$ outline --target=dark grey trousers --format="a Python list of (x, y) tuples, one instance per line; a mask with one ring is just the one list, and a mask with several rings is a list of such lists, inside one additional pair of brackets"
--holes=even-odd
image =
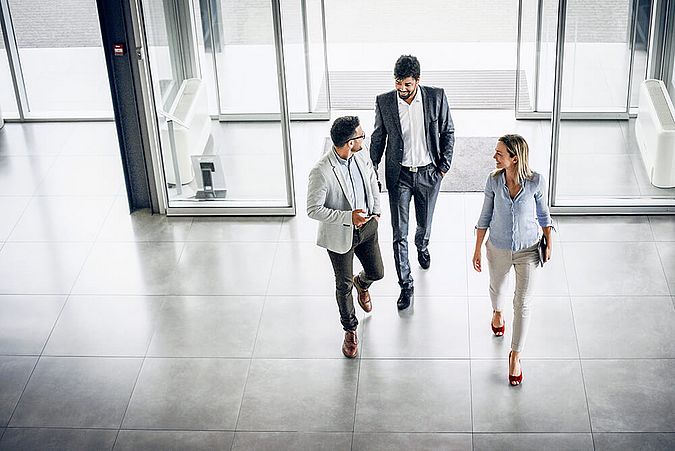
[(327, 250), (335, 273), (336, 293), (336, 298), (340, 314), (340, 320), (344, 330), (356, 330), (358, 323), (355, 312), (352, 293), (353, 289), (353, 258), (355, 254), (364, 268), (358, 276), (363, 288), (367, 288), (375, 281), (384, 278), (384, 269), (378, 241), (378, 221), (373, 218), (359, 229), (354, 229), (352, 248), (344, 254), (340, 254)]
[(410, 200), (414, 198), (415, 213), (417, 226), (415, 236), (415, 245), (418, 251), (423, 251), (427, 249), (431, 231), (433, 214), (442, 179), (442, 175), (434, 165), (430, 164), (416, 172), (411, 172), (405, 167), (401, 168), (398, 183), (393, 189), (389, 189), (389, 199), (393, 232), (393, 248), (396, 267), (400, 288), (413, 288), (413, 283), (408, 254), (408, 237)]

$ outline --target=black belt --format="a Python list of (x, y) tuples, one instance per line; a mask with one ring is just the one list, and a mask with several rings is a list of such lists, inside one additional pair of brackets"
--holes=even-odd
[(433, 166), (433, 163), (429, 163), (429, 164), (422, 166), (402, 166), (403, 169), (413, 173), (429, 168)]

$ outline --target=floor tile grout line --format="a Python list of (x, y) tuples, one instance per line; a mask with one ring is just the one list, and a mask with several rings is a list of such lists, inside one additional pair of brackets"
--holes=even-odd
[(7, 235), (6, 239), (3, 244), (0, 248), (1, 251), (2, 249), (6, 243), (10, 242), (10, 239), (14, 233), (19, 223), (20, 223), (24, 216), (30, 205), (33, 201), (35, 197), (34, 195), (31, 195), (22, 210), (14, 225)]
[[(267, 301), (267, 295), (268, 295), (275, 263), (279, 251), (280, 243), (281, 242), (277, 241), (275, 251), (268, 275), (268, 280), (266, 288), (258, 324), (254, 340), (254, 345), (249, 359), (248, 360), (248, 365), (244, 382), (244, 387), (243, 385), (237, 416), (234, 427), (234, 438), (236, 435), (238, 428), (248, 383), (256, 349), (264, 312)], [(233, 440), (231, 448), (234, 447), (234, 439)]]
[[(355, 395), (354, 399), (355, 399), (353, 419), (352, 425), (351, 438), (351, 443), (350, 450), (353, 450), (354, 441), (355, 433), (355, 427), (357, 415), (358, 399), (359, 388), (361, 372), (362, 361), (359, 355), (358, 363), (357, 376)], [(365, 342), (363, 341), (362, 348)], [(364, 340), (365, 340), (365, 333), (364, 335)]]
[(35, 356), (37, 357), (34, 364), (32, 369), (28, 377), (25, 382), (20, 395), (17, 401), (7, 422), (7, 426), (8, 428), (20, 404), (21, 400), (24, 395), (29, 383), (32, 378), (37, 366), (42, 358), (44, 351), (63, 311), (64, 310), (70, 295), (66, 295), (65, 298), (48, 336), (43, 345), (39, 355)]
[[(147, 344), (146, 349), (133, 385), (131, 390), (129, 396), (125, 409), (121, 418), (119, 426), (115, 440), (113, 444), (113, 449), (115, 447), (121, 431), (129, 408), (138, 383), (146, 361), (148, 357), (148, 353), (154, 337), (156, 332), (157, 324), (157, 317), (153, 321), (153, 329)], [(157, 308), (157, 312), (161, 312), (164, 306), (167, 301), (166, 299), (162, 299), (159, 306)]]
[(147, 358), (144, 357), (139, 366), (139, 368), (135, 378), (134, 383), (130, 391), (128, 400), (124, 411), (120, 420), (119, 426), (117, 429), (117, 435), (113, 444), (113, 449), (116, 444), (118, 438), (121, 431), (132, 399), (142, 372)]
[(119, 200), (119, 196), (114, 196), (106, 214), (96, 234), (94, 241), (94, 243), (98, 243), (105, 226), (110, 218), (111, 218), (112, 213), (116, 204)]
[[(584, 394), (586, 403), (588, 417), (589, 429), (590, 433), (593, 434), (592, 415), (591, 415), (589, 399), (588, 398), (588, 391), (586, 385), (586, 381), (584, 376), (583, 365), (583, 361), (581, 357), (581, 352), (579, 342), (579, 336), (577, 330), (572, 299), (570, 296), (569, 307), (571, 312), (574, 329), (575, 336), (575, 340), (577, 348), (578, 356), (579, 356), (578, 361), (582, 379), (582, 386), (584, 390)], [(594, 448), (595, 450), (595, 443)]]
[(121, 429), (118, 429), (116, 433), (115, 438), (111, 447), (111, 451), (113, 451), (115, 447), (119, 437)]
[(652, 245), (656, 248), (657, 256), (659, 257), (659, 261), (661, 265), (661, 269), (668, 289), (672, 300), (673, 296), (675, 296), (675, 286), (671, 288), (671, 283), (668, 279), (668, 276), (665, 267), (663, 263), (663, 260), (659, 246), (658, 247), (655, 241)]
[[(466, 289), (467, 295), (465, 299), (468, 342), (468, 355), (469, 377), (470, 416), (471, 428), (471, 448), (474, 448), (473, 440), (474, 426), (474, 416), (473, 407), (472, 366), (473, 358), (471, 344), (471, 338), (470, 303), (468, 293), (469, 295), (469, 271), (471, 271), (471, 265), (467, 264), (469, 251), (470, 242), (467, 239), (465, 247), (465, 260), (464, 264), (467, 269), (466, 278)], [(465, 224), (466, 222), (466, 197), (463, 203), (465, 210)]]
[(260, 332), (260, 328), (262, 324), (263, 315), (264, 315), (267, 304), (267, 298), (269, 295), (269, 290), (271, 283), (272, 275), (274, 270), (274, 266), (279, 250), (279, 242), (277, 241), (274, 255), (272, 258), (272, 262), (268, 276), (268, 280), (264, 295), (263, 296), (263, 306), (262, 304), (258, 325), (256, 329), (256, 334), (254, 338), (253, 347), (252, 352), (251, 350), (250, 360), (253, 360), (255, 355), (258, 341), (258, 337)]
[[(593, 432), (592, 419), (585, 377), (584, 378), (583, 363), (579, 343), (579, 336), (577, 330), (576, 319), (575, 321), (571, 290), (569, 282), (566, 259), (565, 258), (565, 251), (564, 246), (560, 245), (560, 251), (563, 269), (565, 273), (566, 283), (569, 295), (568, 298), (569, 306), (572, 317), (572, 321), (575, 335), (575, 341), (577, 348), (577, 359), (581, 374), (585, 400), (586, 404), (589, 426), (589, 430), (592, 436)], [(593, 444), (594, 448), (595, 450), (595, 444)]]
[(471, 329), (470, 314), (469, 310), (468, 297), (467, 300), (467, 326), (469, 354), (468, 364), (469, 366), (469, 385), (470, 407), (471, 430), (472, 438), (472, 450), (473, 448), (474, 421), (473, 400), (473, 380), (472, 367), (473, 359), (471, 347)]

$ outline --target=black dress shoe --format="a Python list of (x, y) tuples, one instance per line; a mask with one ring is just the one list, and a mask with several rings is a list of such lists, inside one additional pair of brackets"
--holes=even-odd
[(426, 270), (430, 267), (430, 263), (431, 259), (428, 249), (427, 249), (423, 251), (418, 251), (418, 260), (421, 267)]
[(399, 297), (397, 301), (397, 309), (402, 310), (406, 309), (410, 306), (413, 299), (413, 289), (412, 288), (408, 289), (402, 289)]

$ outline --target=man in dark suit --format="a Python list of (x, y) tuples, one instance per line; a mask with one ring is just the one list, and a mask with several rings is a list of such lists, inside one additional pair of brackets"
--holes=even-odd
[(417, 227), (415, 237), (419, 263), (423, 269), (428, 269), (431, 261), (428, 245), (431, 229), (433, 212), (443, 177), (450, 168), (454, 144), (454, 127), (445, 93), (442, 89), (420, 85), (420, 66), (416, 56), (404, 55), (397, 60), (394, 68), (395, 90), (379, 95), (376, 100), (374, 132), (371, 137), (370, 155), (376, 169), (386, 150), (385, 163), (385, 175), (392, 219), (394, 256), (401, 293), (396, 304), (400, 310), (407, 308), (412, 303), (414, 289), (408, 256), (408, 245), (407, 241), (410, 201), (414, 198)]

